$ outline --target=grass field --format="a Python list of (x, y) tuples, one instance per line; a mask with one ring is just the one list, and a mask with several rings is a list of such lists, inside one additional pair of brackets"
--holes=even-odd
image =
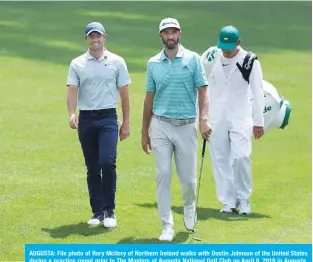
[[(145, 94), (145, 70), (147, 59), (161, 50), (161, 43), (157, 35), (158, 24), (162, 18), (170, 16), (178, 18), (183, 29), (182, 44), (200, 54), (207, 48), (216, 44), (218, 29), (227, 24), (232, 24), (240, 28), (243, 47), (257, 53), (263, 67), (264, 78), (276, 86), (291, 103), (293, 108), (290, 125), (284, 130), (273, 130), (261, 140), (253, 143), (253, 181), (254, 189), (252, 199), (253, 215), (246, 217), (218, 213), (220, 206), (216, 198), (209, 154), (205, 156), (199, 203), (197, 233), (204, 243), (311, 243), (312, 207), (311, 138), (312, 132), (311, 85), (311, 2), (186, 2), (182, 3), (172, 2), (63, 2), (0, 2), (0, 43), (0, 111), (0, 260), (23, 260), (24, 243), (156, 243), (161, 229), (155, 202), (155, 173), (153, 156), (146, 156), (141, 149), (140, 138), (142, 102)], [(118, 177), (117, 208), (118, 228), (109, 231), (102, 227), (88, 229), (86, 222), (91, 216), (88, 197), (84, 162), (76, 132), (69, 129), (66, 105), (66, 80), (70, 60), (86, 51), (87, 44), (83, 39), (84, 26), (90, 21), (100, 21), (106, 26), (108, 35), (107, 48), (124, 57), (128, 65), (132, 79), (131, 92), (132, 115), (131, 120), (131, 138), (118, 145)], [(176, 234), (174, 243), (188, 243), (191, 237), (184, 228), (179, 183), (175, 172), (172, 183), (173, 210)]]

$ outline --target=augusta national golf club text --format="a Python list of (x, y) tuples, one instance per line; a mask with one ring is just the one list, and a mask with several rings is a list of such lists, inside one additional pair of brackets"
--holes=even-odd
[[(305, 259), (299, 258), (294, 260), (294, 257), (301, 256), (308, 256), (306, 252), (289, 251), (285, 252), (281, 251), (273, 251), (266, 256), (270, 254), (274, 256), (291, 256), (291, 259), (287, 258), (279, 260), (275, 258), (265, 258), (259, 259), (258, 257), (261, 251), (255, 253), (250, 251), (240, 251), (236, 250), (228, 251), (221, 250), (217, 251), (212, 250), (194, 251), (140, 251), (136, 250), (124, 251), (111, 250), (101, 251), (90, 250), (85, 252), (79, 251), (57, 251), (30, 251), (28, 255), (32, 257), (28, 262), (231, 262), (235, 261), (242, 262), (279, 262), (277, 261), (286, 262), (305, 262)], [(49, 257), (54, 258), (48, 260)]]

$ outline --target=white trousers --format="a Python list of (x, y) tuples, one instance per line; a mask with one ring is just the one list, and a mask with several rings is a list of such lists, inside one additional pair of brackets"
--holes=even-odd
[(164, 228), (174, 226), (173, 218), (171, 210), (171, 190), (172, 164), (172, 157), (174, 153), (176, 169), (181, 185), (183, 206), (195, 204), (197, 182), (196, 178), (197, 164), (197, 152), (198, 144), (196, 123), (177, 126), (171, 124), (160, 120), (153, 117), (150, 126), (150, 134), (153, 153), (155, 158), (157, 190), (156, 189), (157, 198), (158, 212)]
[(243, 199), (248, 200), (252, 192), (252, 176), (251, 161), (250, 157), (252, 150), (251, 142), (252, 128), (240, 131), (229, 129), (226, 121), (221, 122), (214, 126), (210, 140), (208, 144), (211, 156), (212, 163), (217, 195), (218, 199), (222, 204), (227, 205), (232, 208), (236, 208), (237, 201)]

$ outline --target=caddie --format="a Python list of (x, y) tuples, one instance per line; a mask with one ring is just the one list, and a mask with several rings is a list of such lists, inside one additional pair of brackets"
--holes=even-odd
[(207, 75), (210, 98), (208, 117), (212, 127), (212, 135), (209, 143), (218, 200), (224, 205), (220, 212), (234, 212), (239, 206), (239, 214), (251, 214), (251, 208), (249, 199), (252, 193), (252, 172), (250, 155), (252, 151), (251, 137), (258, 139), (272, 127), (284, 128), (288, 123), (291, 110), (289, 101), (285, 101), (271, 84), (263, 80), (263, 75), (261, 65), (254, 53), (248, 52), (241, 47), (240, 35), (238, 29), (230, 25), (222, 28), (219, 33), (217, 46), (211, 47), (202, 54), (201, 61)]

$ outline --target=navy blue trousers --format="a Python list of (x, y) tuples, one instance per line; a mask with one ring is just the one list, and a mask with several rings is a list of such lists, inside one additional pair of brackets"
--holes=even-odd
[(116, 156), (118, 136), (117, 114), (115, 109), (108, 109), (100, 114), (91, 114), (90, 112), (80, 111), (79, 118), (78, 133), (81, 146), (85, 160), (85, 164), (87, 168), (87, 182), (91, 207), (93, 214), (100, 214), (106, 211), (113, 211), (115, 207), (116, 177)]

